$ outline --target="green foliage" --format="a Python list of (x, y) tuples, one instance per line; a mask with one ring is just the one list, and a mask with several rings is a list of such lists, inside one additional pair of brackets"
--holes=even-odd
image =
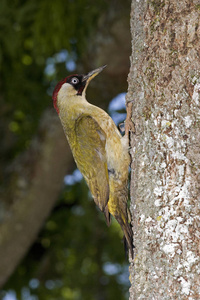
[[(10, 280), (6, 287), (8, 288), (13, 287), (17, 294), (17, 299), (21, 300), (30, 299), (23, 296), (25, 286), (31, 295), (37, 295), (38, 299), (47, 300), (79, 300), (83, 299), (92, 300), (97, 299), (122, 300), (126, 299), (126, 294), (128, 290), (127, 269), (127, 265), (122, 242), (122, 233), (118, 224), (113, 220), (110, 228), (107, 228), (103, 214), (97, 209), (93, 201), (88, 195), (88, 188), (83, 180), (71, 186), (66, 186), (62, 194), (61, 199), (55, 208), (51, 216), (47, 221), (36, 242), (29, 253)], [(124, 286), (124, 275), (126, 284)], [(36, 286), (32, 283), (37, 282)]]
[(0, 98), (1, 110), (0, 133), (3, 138), (0, 153), (1, 157), (5, 156), (7, 160), (11, 159), (27, 147), (38, 126), (38, 121), (43, 111), (48, 105), (52, 105), (51, 99), (46, 92), (52, 78), (47, 78), (44, 73), (44, 69), (47, 58), (62, 49), (67, 49), (70, 53), (74, 53), (80, 58), (80, 54), (86, 46), (87, 40), (94, 30), (98, 17), (106, 6), (104, 1), (100, 0), (93, 4), (93, 0), (66, 0), (50, 1), (46, 0), (38, 1), (32, 0), (28, 1), (18, 0), (11, 1), (1, 0), (0, 21), (0, 85), (1, 89)]
[[(52, 101), (47, 92), (52, 85), (66, 73), (65, 62), (59, 62), (55, 60), (55, 54), (66, 48), (70, 57), (76, 57), (79, 61), (89, 39), (93, 34), (100, 15), (107, 7), (106, 1), (100, 0), (95, 1), (91, 0), (60, 0), (56, 1), (42, 0), (38, 1), (32, 0), (1, 0), (0, 19), (0, 103), (1, 107), (0, 120), (1, 145), (0, 152), (0, 166), (9, 165), (10, 161), (29, 146), (30, 141), (37, 130), (41, 114), (47, 106), (52, 107)], [(122, 234), (118, 224), (113, 220), (111, 227), (107, 228), (103, 215), (96, 208), (92, 200), (88, 201), (88, 190), (83, 182), (66, 187), (62, 194), (60, 201), (55, 208), (37, 240), (4, 289), (16, 291), (18, 300), (33, 299), (47, 300), (82, 299), (113, 299), (124, 300), (128, 287), (123, 282), (124, 271), (127, 267), (122, 243), (119, 247)], [(54, 58), (56, 70), (53, 75), (48, 75), (44, 71), (48, 57)], [(39, 298), (26, 297), (29, 293)], [(6, 178), (0, 171), (0, 180)], [(109, 274), (109, 265), (115, 269)]]

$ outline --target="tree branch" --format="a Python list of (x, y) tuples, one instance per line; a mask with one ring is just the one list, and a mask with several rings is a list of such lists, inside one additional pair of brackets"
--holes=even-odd
[(6, 281), (25, 254), (35, 239), (41, 227), (54, 205), (61, 188), (61, 184), (66, 173), (71, 171), (73, 166), (73, 159), (58, 118), (52, 110), (47, 110), (44, 115), (41, 121), (39, 138), (35, 139), (22, 161), (15, 164), (14, 168), (18, 175), (13, 195), (13, 204), (8, 215), (4, 218), (3, 222), (0, 226), (0, 258), (0, 286), (2, 286)]

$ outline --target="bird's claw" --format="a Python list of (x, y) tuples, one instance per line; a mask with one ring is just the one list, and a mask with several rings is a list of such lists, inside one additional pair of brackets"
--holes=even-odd
[(127, 114), (125, 122), (125, 135), (127, 135), (128, 137), (129, 133), (130, 132), (136, 133), (135, 132), (135, 126), (132, 120), (132, 108), (133, 104), (132, 102), (128, 102), (126, 106)]

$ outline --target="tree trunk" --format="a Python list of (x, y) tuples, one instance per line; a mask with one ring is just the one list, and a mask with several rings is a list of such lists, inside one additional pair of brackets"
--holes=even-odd
[(199, 299), (200, 278), (199, 273), (199, 237), (198, 224), (199, 220), (198, 205), (200, 198), (200, 58), (200, 2), (196, 0), (171, 1), (157, 0), (152, 1), (138, 0), (133, 0), (131, 16), (132, 52), (127, 102), (133, 101), (132, 119), (135, 125), (136, 132), (131, 135), (132, 172), (131, 177), (131, 209), (133, 221), (135, 256), (130, 268), (131, 278), (130, 299)]

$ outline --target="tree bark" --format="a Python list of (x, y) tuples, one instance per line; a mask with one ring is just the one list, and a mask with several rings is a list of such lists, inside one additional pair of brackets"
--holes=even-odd
[(198, 205), (200, 198), (200, 68), (200, 2), (187, 0), (181, 1), (170, 0), (166, 1), (159, 0), (153, 1), (133, 0), (131, 14), (132, 53), (127, 102), (133, 101), (132, 119), (135, 125), (135, 134), (131, 133), (131, 155), (132, 159), (131, 170), (131, 210), (133, 218), (134, 244), (135, 257), (130, 267), (131, 278), (130, 299), (198, 299), (200, 282), (199, 269), (200, 234), (199, 229), (199, 214)]

